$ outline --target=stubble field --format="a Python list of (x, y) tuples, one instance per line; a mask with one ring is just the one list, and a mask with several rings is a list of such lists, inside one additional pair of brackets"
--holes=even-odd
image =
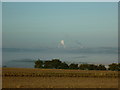
[(5, 88), (118, 88), (118, 72), (116, 71), (98, 71), (78, 70), (74, 70), (56, 69), (34, 69), (16, 68), (3, 68), (2, 77), (3, 75), (2, 82), (2, 87)]

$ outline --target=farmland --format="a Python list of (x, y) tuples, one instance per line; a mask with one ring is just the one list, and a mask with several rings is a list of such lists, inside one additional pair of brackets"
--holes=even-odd
[[(118, 86), (118, 72), (116, 71), (104, 71), (86, 70), (79, 70), (61, 69), (37, 69), (13, 68), (3, 68), (2, 76), (3, 76), (2, 82), (3, 84), (3, 88), (117, 88)], [(12, 83), (13, 82), (15, 83)]]

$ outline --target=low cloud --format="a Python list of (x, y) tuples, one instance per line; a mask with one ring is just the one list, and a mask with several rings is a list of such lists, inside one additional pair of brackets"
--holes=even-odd
[(87, 58), (87, 56), (75, 56), (77, 57), (72, 57), (76, 59), (77, 58)]
[(114, 47), (104, 47), (90, 48), (78, 48), (80, 47), (74, 48), (69, 48), (71, 47), (67, 48), (49, 48), (45, 47), (47, 48), (32, 49), (27, 49), (21, 48), (23, 49), (17, 48), (4, 48), (2, 49), (4, 53), (5, 52), (34, 52), (49, 53), (74, 53), (72, 54), (79, 53), (85, 53), (90, 54), (88, 53), (93, 54), (98, 54), (96, 53), (101, 54), (117, 54), (118, 52), (118, 48)]
[(34, 62), (36, 60), (28, 59), (22, 59), (18, 60), (10, 60), (13, 62)]

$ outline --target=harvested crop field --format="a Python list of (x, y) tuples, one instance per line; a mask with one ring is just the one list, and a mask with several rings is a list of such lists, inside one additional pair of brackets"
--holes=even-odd
[(3, 74), (2, 72), (3, 77), (2, 81), (3, 85), (2, 84), (3, 88), (117, 88), (118, 86), (118, 72), (116, 71), (100, 71), (76, 70), (57, 69), (34, 69), (16, 68), (3, 68)]

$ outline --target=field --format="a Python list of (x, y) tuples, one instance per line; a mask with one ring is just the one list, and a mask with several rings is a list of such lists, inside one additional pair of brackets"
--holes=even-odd
[(2, 82), (2, 87), (5, 88), (117, 88), (118, 86), (118, 72), (116, 71), (98, 71), (78, 70), (74, 70), (56, 69), (34, 69), (16, 68), (3, 68), (2, 77), (3, 75)]

